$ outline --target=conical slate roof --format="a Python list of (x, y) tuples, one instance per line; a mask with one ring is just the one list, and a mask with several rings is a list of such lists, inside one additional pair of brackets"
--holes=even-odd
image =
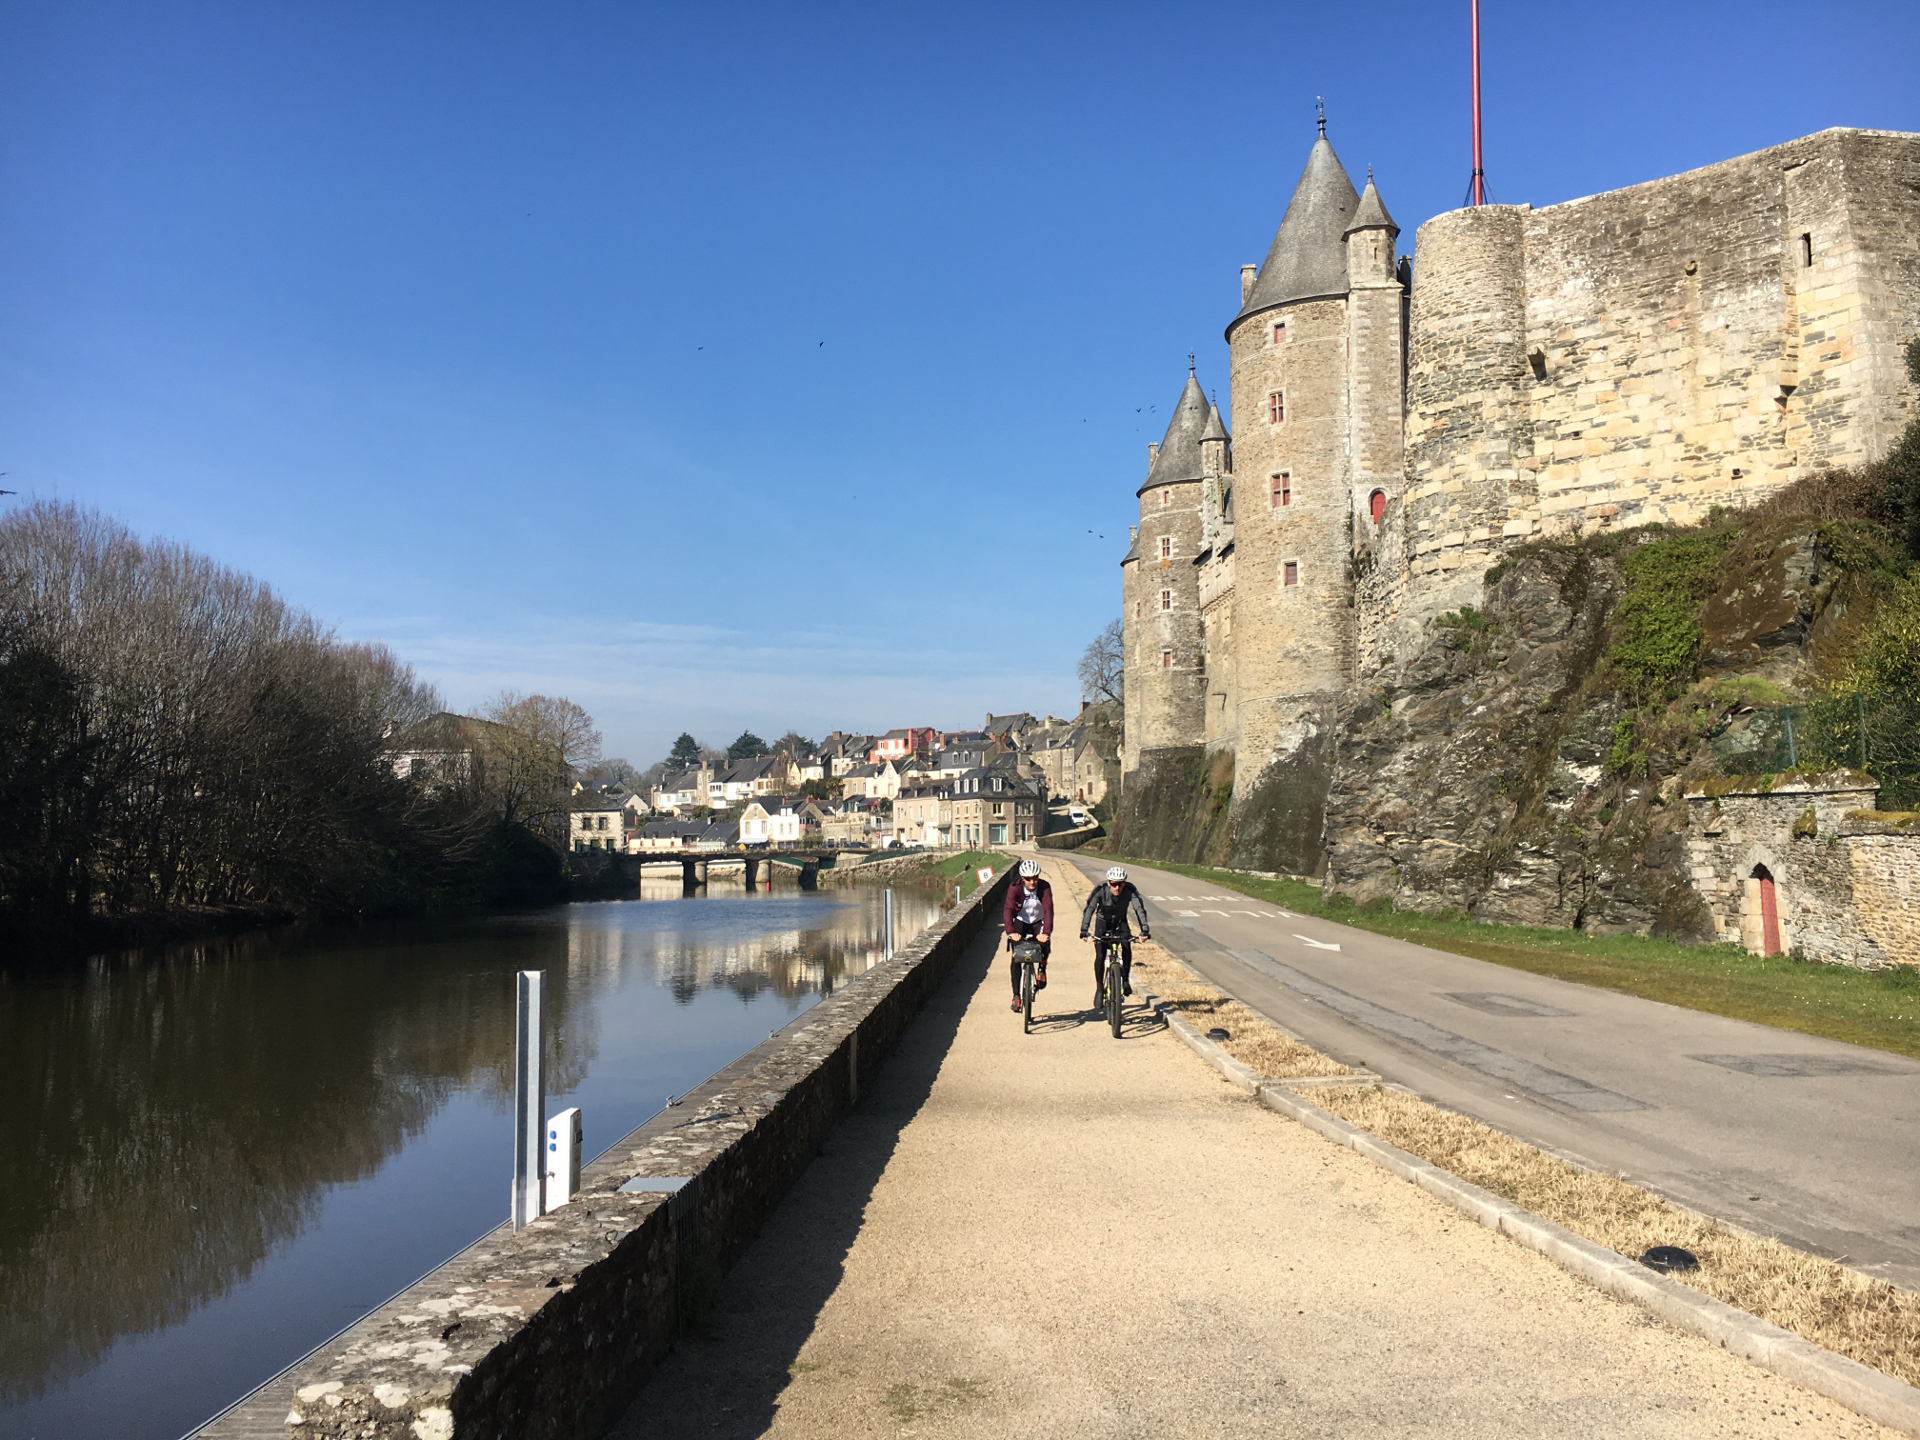
[(1323, 133), (1316, 141), (1250, 295), (1236, 321), (1269, 308), (1306, 299), (1347, 295), (1348, 288), (1344, 234), (1356, 216), (1359, 196)]
[(1221, 418), (1217, 407), (1210, 404), (1207, 425), (1201, 436), (1201, 441), (1230, 441), (1230, 437)]
[(1351, 234), (1356, 231), (1371, 229), (1386, 229), (1398, 234), (1399, 228), (1386, 210), (1371, 175), (1360, 198), (1356, 214), (1344, 233)]
[(1140, 493), (1156, 485), (1201, 479), (1203, 474), (1200, 446), (1212, 409), (1195, 377), (1190, 374)]

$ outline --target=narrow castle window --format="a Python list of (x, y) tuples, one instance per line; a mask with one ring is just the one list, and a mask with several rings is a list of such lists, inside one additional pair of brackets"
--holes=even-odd
[(1161, 656), (1163, 670), (1170, 670), (1172, 657), (1172, 652), (1163, 650)]
[(1170, 611), (1172, 607), (1171, 602), (1171, 590), (1161, 590), (1161, 611)]
[(1163, 508), (1171, 505), (1171, 492), (1170, 488), (1164, 488), (1161, 492), (1161, 503)]
[(1281, 472), (1271, 477), (1272, 489), (1272, 507), (1277, 508), (1290, 506), (1291, 500), (1290, 472)]
[(1809, 231), (1800, 235), (1801, 262), (1803, 268), (1810, 268), (1813, 263), (1813, 252), (1811, 236)]
[(1143, 614), (1143, 602), (1136, 600), (1134, 608), (1134, 615), (1136, 619), (1141, 618)]
[(1289, 561), (1284, 564), (1283, 584), (1289, 587), (1296, 586), (1298, 582), (1298, 562)]
[(1285, 321), (1275, 322), (1273, 336), (1273, 344), (1278, 345), (1287, 343), (1287, 325)]
[(1160, 538), (1160, 557), (1164, 560), (1171, 560), (1171, 536), (1164, 536)]
[(1546, 377), (1546, 365), (1544, 351), (1535, 348), (1527, 357), (1535, 381), (1544, 381)]
[(1270, 412), (1270, 423), (1277, 424), (1284, 422), (1284, 394), (1280, 391), (1274, 391), (1270, 396), (1269, 406)]
[(1383, 521), (1386, 504), (1386, 496), (1383, 490), (1376, 489), (1370, 496), (1369, 505), (1369, 510), (1372, 522), (1377, 526)]

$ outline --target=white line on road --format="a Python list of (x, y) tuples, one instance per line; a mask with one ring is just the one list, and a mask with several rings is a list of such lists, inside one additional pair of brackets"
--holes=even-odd
[(1327, 950), (1340, 951), (1341, 947), (1339, 943), (1320, 942), (1295, 932), (1294, 938), (1298, 939), (1310, 947)]

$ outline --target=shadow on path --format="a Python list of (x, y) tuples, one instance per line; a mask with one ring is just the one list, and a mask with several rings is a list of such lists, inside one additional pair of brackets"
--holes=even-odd
[(994, 965), (1001, 936), (990, 926), (974, 943), (921, 1011), (856, 1108), (834, 1129), (817, 1157), (722, 1285), (716, 1303), (686, 1332), (609, 1435), (622, 1440), (654, 1440), (658, 1437), (749, 1437), (764, 1434), (819, 1314), (840, 1283), (847, 1255), (864, 1220), (866, 1206), (904, 1131), (926, 1102), (973, 996)]

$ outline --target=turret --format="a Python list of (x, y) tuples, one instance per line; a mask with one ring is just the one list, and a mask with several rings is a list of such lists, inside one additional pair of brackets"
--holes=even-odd
[(1253, 806), (1236, 824), (1237, 843), (1268, 856), (1258, 868), (1316, 869), (1334, 696), (1349, 683), (1354, 639), (1349, 538), (1351, 514), (1348, 231), (1360, 218), (1361, 199), (1322, 129), (1313, 144), (1264, 262), (1228, 330), (1232, 379), (1234, 498), (1232, 632), (1236, 670), (1225, 712), (1233, 717), (1235, 806)]
[[(1203, 516), (1208, 475), (1225, 467), (1224, 432), (1189, 365), (1189, 376), (1137, 494), (1140, 522), (1123, 568), (1125, 658), (1126, 756), (1123, 769), (1136, 769), (1144, 752), (1201, 744), (1204, 725), (1203, 655), (1195, 559), (1203, 547)], [(1210, 428), (1219, 430), (1219, 438), (1209, 438)]]

